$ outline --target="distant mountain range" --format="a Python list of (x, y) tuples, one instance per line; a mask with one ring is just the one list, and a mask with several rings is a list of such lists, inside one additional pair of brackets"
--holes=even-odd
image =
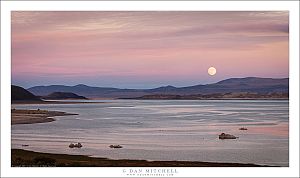
[(142, 97), (146, 95), (198, 95), (221, 94), (225, 94), (232, 93), (230, 94), (247, 92), (251, 94), (266, 95), (271, 93), (280, 95), (289, 93), (289, 78), (278, 79), (268, 78), (246, 77), (248, 78), (232, 78), (220, 81), (216, 83), (203, 85), (199, 85), (184, 87), (165, 86), (157, 88), (149, 89), (124, 89), (104, 87), (93, 87), (81, 84), (73, 86), (58, 85), (42, 86), (36, 86), (27, 89), (35, 95), (41, 96), (45, 96), (50, 94), (54, 92), (69, 92), (89, 98), (131, 98)]

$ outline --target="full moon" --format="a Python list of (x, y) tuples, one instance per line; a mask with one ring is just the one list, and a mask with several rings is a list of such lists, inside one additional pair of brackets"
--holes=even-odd
[(211, 66), (208, 70), (208, 74), (212, 76), (216, 74), (216, 68), (212, 67)]

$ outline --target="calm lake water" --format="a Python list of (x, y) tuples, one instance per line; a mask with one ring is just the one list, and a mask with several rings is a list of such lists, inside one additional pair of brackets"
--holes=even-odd
[[(42, 109), (80, 114), (73, 116), (67, 116), (55, 117), (56, 121), (48, 123), (17, 125), (12, 125), (12, 148), (19, 148), (41, 152), (75, 154), (90, 155), (96, 157), (104, 157), (116, 159), (176, 160), (223, 162), (250, 163), (279, 166), (288, 166), (289, 160), (289, 137), (288, 133), (289, 119), (289, 103), (285, 100), (211, 100), (204, 101), (162, 100), (94, 100), (93, 102), (103, 101), (107, 103), (69, 104), (59, 104), (13, 105), (12, 107), (19, 109)], [(219, 140), (218, 135), (223, 132), (240, 137), (235, 140)], [(67, 146), (72, 142), (81, 142), (84, 146), (80, 149), (71, 149)], [(124, 147), (120, 149), (112, 149), (108, 146), (112, 144), (119, 144)], [(239, 130), (240, 127), (247, 127), (246, 131)], [(28, 147), (22, 147), (22, 144), (28, 144)]]

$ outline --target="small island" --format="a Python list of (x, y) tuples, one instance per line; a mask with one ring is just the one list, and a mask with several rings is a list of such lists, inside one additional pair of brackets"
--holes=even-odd
[(78, 95), (74, 93), (68, 92), (54, 92), (50, 94), (42, 97), (40, 98), (47, 100), (72, 100), (70, 99), (75, 100), (85, 100), (89, 99), (83, 96)]

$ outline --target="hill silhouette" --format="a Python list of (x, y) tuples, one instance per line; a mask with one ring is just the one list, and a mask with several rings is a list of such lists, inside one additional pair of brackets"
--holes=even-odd
[(39, 97), (36, 96), (30, 92), (23, 88), (18, 86), (12, 85), (11, 86), (11, 100), (14, 101), (20, 101), (24, 100), (29, 101), (41, 101)]

